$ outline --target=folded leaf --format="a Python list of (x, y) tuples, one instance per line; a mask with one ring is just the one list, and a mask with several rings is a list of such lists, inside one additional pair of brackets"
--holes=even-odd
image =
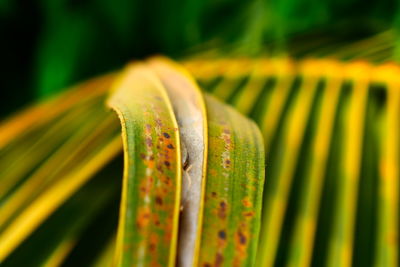
[(134, 63), (126, 68), (117, 80), (107, 104), (116, 111), (121, 121), (124, 150), (124, 168), (123, 187), (120, 211), (120, 217), (116, 245), (115, 264), (119, 266), (175, 266), (181, 187), (181, 167), (180, 140), (177, 123), (167, 94), (164, 87), (154, 72), (147, 66), (142, 63)]

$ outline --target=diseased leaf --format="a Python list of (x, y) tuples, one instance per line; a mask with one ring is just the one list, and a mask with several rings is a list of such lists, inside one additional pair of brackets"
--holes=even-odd
[(206, 96), (206, 102), (208, 122), (209, 143), (207, 173), (203, 223), (199, 261), (199, 266), (253, 266), (256, 254), (260, 224), (261, 208), (264, 179), (264, 154), (261, 134), (255, 125), (243, 117), (231, 108), (220, 103), (210, 96)]
[(142, 63), (137, 63), (128, 66), (123, 72), (115, 84), (108, 105), (116, 111), (121, 121), (124, 147), (124, 169), (123, 186), (115, 258), (115, 264), (119, 266), (175, 266), (181, 187), (181, 167), (180, 140), (177, 123), (171, 105), (164, 87), (154, 72), (147, 66)]
[(208, 139), (206, 109), (203, 97), (195, 82), (185, 70), (177, 64), (165, 58), (158, 57), (150, 60), (149, 63), (160, 78), (166, 89), (174, 110), (179, 126), (179, 132), (181, 139), (182, 173), (182, 190), (181, 194), (179, 235), (177, 265), (182, 267), (187, 266), (196, 266), (198, 262), (198, 257), (200, 246), (204, 199), (205, 184), (207, 164), (207, 159)]

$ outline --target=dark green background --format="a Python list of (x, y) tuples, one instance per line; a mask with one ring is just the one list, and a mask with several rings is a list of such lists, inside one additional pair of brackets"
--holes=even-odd
[[(194, 51), (192, 47), (241, 47), (245, 53), (257, 54), (266, 42), (274, 41), (284, 48), (291, 35), (314, 30), (327, 28), (346, 20), (352, 28), (362, 27), (365, 21), (383, 29), (392, 26), (396, 21), (398, 6), (397, 1), (329, 0), (272, 0), (268, 1), (258, 0), (190, 0), (186, 1), (168, 0), (129, 1), (125, 0), (103, 0), (93, 1), (64, 0), (60, 1), (52, 0), (33, 1), (27, 0), (0, 0), (0, 41), (2, 70), (0, 80), (1, 99), (0, 112), (1, 118), (36, 100), (47, 96), (79, 81), (121, 67), (130, 60), (140, 58), (157, 53), (162, 53), (174, 57), (180, 57)], [(326, 29), (325, 34), (335, 34)]]

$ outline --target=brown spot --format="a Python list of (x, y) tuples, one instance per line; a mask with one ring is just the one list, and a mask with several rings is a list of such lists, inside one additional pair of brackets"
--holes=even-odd
[(170, 149), (174, 149), (174, 146), (172, 144), (168, 144), (167, 147), (168, 148)]
[(165, 138), (170, 138), (170, 135), (168, 133), (164, 132), (163, 134)]
[(163, 178), (163, 181), (167, 186), (171, 184), (171, 180), (170, 177), (166, 176), (164, 180)]
[(140, 156), (144, 161), (146, 159), (146, 155), (143, 153), (141, 153)]
[(160, 196), (156, 196), (155, 200), (156, 202), (156, 204), (161, 205), (163, 204), (163, 201), (161, 197)]
[(217, 267), (222, 265), (224, 259), (222, 254), (221, 253), (217, 253), (215, 259), (215, 266)]
[(162, 173), (163, 172), (162, 165), (161, 164), (157, 164), (156, 167), (157, 170)]
[(226, 213), (227, 211), (227, 206), (226, 202), (222, 201), (220, 203), (220, 208), (218, 210), (218, 217), (222, 219), (225, 219), (227, 215)]
[(203, 267), (211, 267), (211, 264), (209, 263), (205, 263), (204, 262)]
[(226, 240), (226, 232), (224, 230), (220, 230), (218, 233), (218, 237), (223, 240)]
[(152, 139), (149, 137), (148, 136), (145, 140), (146, 145), (148, 146), (152, 146), (153, 144)]
[(245, 245), (247, 241), (247, 239), (245, 235), (240, 231), (238, 231), (239, 242), (241, 245)]
[(143, 193), (148, 193), (150, 192), (153, 185), (154, 180), (153, 177), (149, 176), (147, 176), (146, 179), (141, 180), (139, 187), (140, 191)]
[(218, 196), (217, 195), (217, 193), (215, 192), (211, 192), (211, 196), (214, 197)]
[(250, 212), (245, 212), (242, 214), (246, 217), (250, 217), (254, 216), (255, 212), (254, 214), (254, 211), (248, 211)]
[(170, 166), (170, 162), (168, 161), (164, 161), (164, 163), (168, 168)]
[(153, 233), (150, 235), (149, 242), (150, 240), (149, 245), (149, 249), (151, 252), (155, 252), (155, 251), (157, 247), (158, 242), (158, 238), (157, 234)]

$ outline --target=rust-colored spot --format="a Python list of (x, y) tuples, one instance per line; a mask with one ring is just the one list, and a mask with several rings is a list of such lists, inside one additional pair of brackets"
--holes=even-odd
[(218, 174), (218, 173), (215, 169), (212, 169), (208, 170), (208, 171), (211, 176), (217, 176)]
[(226, 232), (224, 230), (220, 230), (218, 233), (218, 237), (223, 240), (226, 240)]
[(140, 183), (140, 184), (139, 188), (142, 193), (149, 193), (151, 190), (153, 183), (154, 180), (153, 177), (148, 176), (148, 178), (147, 176), (145, 180), (144, 178)]
[(150, 169), (154, 169), (154, 165), (155, 165), (154, 161), (152, 161), (150, 160), (147, 165)]
[(205, 263), (204, 262), (203, 267), (211, 267), (211, 264), (209, 263)]
[(149, 244), (149, 248), (150, 252), (154, 253), (156, 250), (158, 242), (158, 236), (154, 233), (153, 233), (150, 235), (149, 242), (150, 240)]
[(138, 213), (137, 224), (138, 228), (143, 228), (147, 226), (149, 224), (151, 216), (149, 215), (151, 215), (150, 211), (148, 207), (143, 208), (139, 209)]
[(167, 147), (168, 148), (170, 149), (174, 149), (174, 146), (172, 144), (168, 144)]
[(232, 162), (228, 159), (224, 161), (226, 162), (225, 163), (228, 165)]
[(162, 179), (163, 183), (168, 186), (171, 184), (171, 178), (167, 176), (164, 176)]
[(164, 161), (164, 163), (168, 168), (170, 166), (170, 162), (168, 161)]
[(250, 212), (245, 212), (244, 211), (243, 216), (248, 217), (253, 217), (255, 213), (254, 211), (248, 211)]
[(242, 201), (243, 206), (248, 207), (252, 207), (252, 203), (249, 199), (248, 197), (245, 197)]
[(163, 204), (163, 201), (161, 197), (160, 196), (156, 196), (155, 200), (156, 204), (161, 205)]
[(211, 192), (211, 196), (214, 197), (218, 196), (217, 195), (217, 193), (215, 192)]
[(172, 238), (172, 217), (170, 216), (166, 223), (166, 225), (164, 226), (165, 232), (165, 234), (163, 236), (164, 241), (169, 243)]
[(170, 138), (170, 135), (168, 133), (164, 132), (163, 135), (165, 138)]

